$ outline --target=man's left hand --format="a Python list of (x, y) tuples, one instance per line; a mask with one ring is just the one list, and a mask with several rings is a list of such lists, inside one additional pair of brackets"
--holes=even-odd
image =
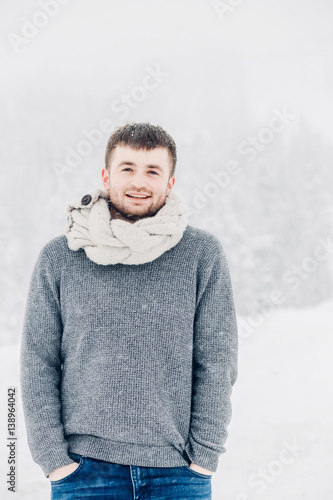
[(207, 475), (211, 475), (214, 473), (202, 467), (197, 465), (192, 462), (191, 463), (189, 467), (198, 472)]

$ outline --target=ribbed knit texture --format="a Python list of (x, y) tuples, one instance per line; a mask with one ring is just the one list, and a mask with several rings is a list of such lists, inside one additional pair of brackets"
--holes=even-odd
[(177, 467), (193, 463), (215, 472), (227, 437), (227, 427), (231, 418), (231, 391), (237, 377), (237, 354), (238, 346), (237, 327), (232, 288), (226, 256), (219, 239), (207, 231), (188, 225), (179, 243), (152, 262), (136, 265), (98, 265), (87, 257), (83, 249), (75, 251), (69, 249), (65, 234), (57, 236), (42, 247), (32, 273), (25, 313), (20, 352), (20, 375), (22, 398), (28, 443), (33, 459), (42, 469), (46, 477), (52, 471), (73, 461), (68, 455), (69, 451), (102, 460), (124, 464), (152, 467)]

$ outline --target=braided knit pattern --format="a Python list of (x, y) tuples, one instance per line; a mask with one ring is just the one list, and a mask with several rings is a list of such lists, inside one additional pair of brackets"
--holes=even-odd
[(90, 193), (91, 199), (89, 205), (82, 205), (80, 200), (67, 205), (68, 219), (65, 231), (70, 249), (75, 250), (83, 248), (88, 258), (98, 264), (105, 265), (121, 263), (130, 265), (141, 264), (153, 261), (165, 252), (175, 246), (181, 239), (187, 224), (185, 213), (187, 208), (185, 200), (177, 193), (172, 190), (166, 198), (165, 203), (154, 216), (140, 219), (133, 223), (120, 219), (112, 219), (108, 205), (109, 197), (109, 191), (97, 188)]

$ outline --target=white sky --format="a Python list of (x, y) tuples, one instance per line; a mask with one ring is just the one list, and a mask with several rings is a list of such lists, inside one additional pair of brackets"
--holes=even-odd
[[(245, 0), (221, 21), (211, 0), (145, 0), (139, 2), (135, 0), (70, 0), (68, 4), (60, 7), (57, 15), (47, 23), (27, 45), (21, 47), (18, 54), (14, 52), (7, 38), (9, 32), (20, 34), (25, 16), (30, 20), (41, 8), (38, 1), (29, 0), (14, 2), (6, 0), (1, 2), (0, 23), (3, 35), (1, 47), (3, 99), (10, 99), (15, 88), (25, 86), (60, 90), (71, 88), (80, 92), (106, 94), (112, 89), (121, 88), (147, 65), (159, 64), (177, 72), (183, 71), (182, 78), (187, 78), (191, 97), (191, 83), (209, 62), (210, 66), (220, 64), (218, 77), (223, 84), (224, 72), (237, 74), (238, 65), (246, 68), (247, 99), (254, 115), (259, 121), (267, 114), (267, 107), (280, 101), (308, 118), (311, 123), (323, 136), (333, 141), (331, 118), (333, 111), (332, 85), (333, 81), (333, 31), (331, 27), (333, 2), (329, 0)], [(208, 100), (215, 96), (209, 95)]]

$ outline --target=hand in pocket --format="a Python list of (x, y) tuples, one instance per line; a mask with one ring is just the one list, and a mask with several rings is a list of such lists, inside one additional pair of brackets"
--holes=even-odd
[(49, 476), (48, 476), (51, 481), (56, 481), (64, 478), (69, 475), (73, 472), (79, 467), (79, 463), (75, 462), (71, 463), (56, 469), (50, 473), (49, 472)]

